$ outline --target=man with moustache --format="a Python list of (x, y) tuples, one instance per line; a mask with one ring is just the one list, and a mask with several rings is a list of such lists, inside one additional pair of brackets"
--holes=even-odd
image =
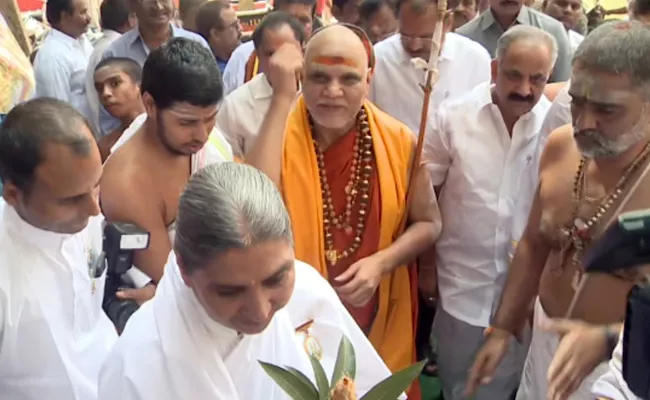
[(550, 82), (564, 81), (569, 80), (572, 51), (565, 28), (561, 23), (554, 19), (525, 5), (523, 0), (488, 0), (490, 8), (482, 13), (478, 17), (455, 31), (457, 33), (467, 37), (479, 43), (487, 49), (491, 56), (495, 55), (498, 38), (507, 30), (514, 25), (528, 25), (537, 27), (553, 35), (558, 45), (558, 58), (550, 78)]
[(584, 38), (584, 36), (575, 31), (576, 28), (583, 14), (582, 0), (544, 0), (542, 6), (543, 12), (556, 19), (564, 25), (567, 33), (572, 53), (575, 51), (580, 43)]
[(221, 100), (223, 91), (216, 62), (210, 51), (197, 42), (183, 38), (175, 38), (151, 52), (143, 68), (141, 86), (142, 99), (146, 112), (143, 116), (144, 123), (139, 117), (113, 148), (113, 152), (106, 162), (102, 179), (100, 197), (102, 208), (107, 219), (134, 223), (150, 233), (150, 243), (148, 249), (135, 252), (134, 266), (147, 276), (131, 276), (137, 287), (145, 286), (143, 291), (126, 290), (118, 293), (118, 298), (132, 298), (142, 303), (153, 295), (156, 283), (160, 280), (172, 243), (179, 196), (190, 175), (206, 165), (217, 162), (232, 160), (231, 148), (223, 141), (214, 146), (207, 141), (214, 127), (218, 104)]
[(102, 309), (106, 275), (102, 250), (102, 221), (97, 196), (102, 169), (100, 157), (91, 128), (83, 116), (66, 103), (56, 99), (42, 98), (20, 104), (11, 110), (0, 127), (0, 178), (4, 184), (0, 208), (0, 398), (15, 400), (51, 399), (82, 400), (96, 400), (99, 371), (117, 337), (114, 327)]
[[(605, 275), (593, 275), (585, 284), (570, 317), (580, 321), (582, 328), (592, 325), (602, 325), (597, 329), (566, 331), (563, 324), (552, 324), (548, 318), (564, 318), (582, 279), (581, 256), (602, 234), (619, 213), (649, 207), (650, 189), (647, 172), (650, 149), (648, 88), (650, 83), (647, 66), (650, 61), (650, 31), (641, 23), (634, 21), (605, 24), (590, 33), (576, 51), (569, 92), (572, 98), (573, 128), (567, 126), (552, 132), (540, 161), (539, 188), (531, 210), (527, 228), (516, 252), (497, 314), (492, 322), (491, 333), (476, 358), (471, 386), (490, 378), (503, 355), (503, 350), (526, 322), (531, 301), (535, 300), (535, 321), (532, 341), (518, 395), (519, 400), (549, 397), (553, 399), (594, 399), (590, 386), (606, 367), (604, 363), (593, 369), (606, 355), (571, 351), (575, 344), (595, 335), (603, 340), (613, 331), (618, 332), (625, 313), (627, 295), (633, 283)], [(550, 364), (555, 351), (564, 356)], [(588, 362), (576, 362), (585, 357), (591, 358), (591, 369)], [(542, 325), (551, 331), (541, 331)], [(562, 343), (557, 343), (564, 333)]]
[(36, 97), (47, 97), (54, 98), (67, 102), (84, 115), (89, 115), (85, 94), (85, 76), (88, 63), (93, 50), (91, 43), (84, 35), (91, 21), (87, 0), (49, 0), (46, 4), (46, 13), (47, 19), (52, 28), (39, 49), (34, 61), (34, 72), (36, 83)]
[[(434, 243), (441, 229), (435, 194), (424, 169), (419, 168), (412, 183), (412, 200), (406, 204), (410, 165), (415, 147), (415, 137), (405, 125), (380, 110), (366, 99), (374, 64), (372, 45), (361, 29), (355, 26), (334, 24), (323, 28), (308, 41), (303, 62), (301, 48), (287, 43), (272, 56), (267, 74), (274, 94), (254, 146), (245, 154), (246, 162), (264, 171), (281, 190), (290, 215), (296, 242), (296, 257), (309, 263), (331, 282), (343, 302), (389, 368), (396, 371), (414, 362), (415, 316), (417, 295), (411, 262)], [(304, 77), (298, 100), (296, 76), (300, 72)], [(403, 233), (399, 231), (402, 218), (407, 218), (408, 225)], [(408, 398), (420, 399), (415, 386)]]
[[(445, 399), (454, 400), (465, 399), (465, 389), (474, 355), (484, 341), (484, 330), (489, 327), (493, 308), (504, 285), (513, 245), (522, 233), (535, 190), (523, 174), (537, 151), (539, 130), (550, 103), (542, 94), (557, 55), (557, 46), (553, 37), (545, 31), (529, 26), (517, 26), (510, 29), (499, 39), (496, 58), (492, 63), (492, 84), (487, 80), (465, 95), (442, 103), (425, 140), (424, 159), (439, 197), (444, 229), (436, 244), (435, 254), (440, 300), (433, 326), (433, 336), (437, 345), (438, 369)], [(525, 346), (512, 342), (507, 350), (506, 360), (490, 383), (481, 387), (474, 398), (478, 400), (509, 399), (517, 388), (526, 352)]]

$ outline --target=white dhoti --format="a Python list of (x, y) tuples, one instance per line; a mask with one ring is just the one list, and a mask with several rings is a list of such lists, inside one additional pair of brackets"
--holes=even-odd
[[(546, 400), (548, 395), (548, 383), (547, 374), (552, 360), (559, 345), (559, 338), (557, 334), (544, 331), (540, 328), (549, 318), (544, 311), (538, 297), (535, 303), (533, 333), (532, 338), (516, 400)], [(594, 396), (591, 390), (592, 386), (597, 379), (607, 371), (607, 363), (602, 363), (589, 375), (585, 379), (579, 388), (570, 398), (570, 400), (594, 400)]]

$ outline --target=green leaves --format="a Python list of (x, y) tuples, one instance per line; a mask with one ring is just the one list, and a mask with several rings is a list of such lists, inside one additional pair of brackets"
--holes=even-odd
[(313, 368), (318, 390), (319, 396), (319, 400), (330, 400), (330, 390), (328, 380), (325, 372), (319, 360), (314, 357), (310, 355), (310, 360)]
[(345, 376), (346, 376), (353, 380), (356, 378), (356, 355), (353, 346), (347, 337), (343, 334), (339, 347), (336, 361), (332, 377), (330, 383), (330, 390)]
[(258, 361), (267, 374), (283, 389), (286, 394), (294, 400), (321, 400), (316, 388), (305, 375), (295, 369), (287, 370), (271, 364), (260, 361)]
[(401, 394), (407, 389), (415, 379), (419, 376), (427, 361), (423, 359), (423, 361), (405, 368), (399, 371), (376, 385), (360, 399), (363, 400), (393, 400), (398, 399)]

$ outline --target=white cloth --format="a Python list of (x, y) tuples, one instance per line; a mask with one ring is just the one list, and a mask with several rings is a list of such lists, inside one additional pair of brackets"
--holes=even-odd
[(154, 299), (148, 302), (133, 316), (101, 371), (99, 388), (101, 400), (175, 400), (179, 399), (242, 400), (284, 400), (288, 398), (259, 365), (258, 360), (298, 369), (313, 381), (313, 372), (301, 339), (295, 332), (296, 327), (312, 319), (314, 323), (309, 333), (321, 342), (324, 354), (322, 363), (327, 375), (331, 376), (341, 335), (345, 334), (353, 343), (357, 357), (357, 388), (361, 394), (389, 375), (389, 371), (346, 310), (329, 284), (309, 265), (295, 261), (295, 292), (286, 308), (277, 312), (271, 323), (263, 333), (251, 336), (241, 335), (215, 322), (209, 317), (192, 292), (183, 282), (176, 261), (176, 257), (172, 252)]
[(95, 88), (94, 73), (97, 66), (102, 59), (103, 53), (114, 40), (118, 39), (121, 35), (120, 33), (109, 29), (105, 29), (102, 36), (95, 44), (93, 51), (90, 56), (86, 72), (86, 89), (86, 100), (88, 104), (87, 109), (88, 113), (87, 117), (95, 129), (96, 136), (100, 137), (101, 129), (99, 122), (99, 113), (100, 105), (98, 93)]
[(592, 390), (594, 395), (608, 398), (612, 400), (643, 400), (632, 393), (628, 387), (623, 377), (622, 358), (623, 360), (623, 347), (622, 343), (623, 335), (622, 331), (618, 343), (608, 364), (608, 369), (594, 384)]
[(251, 55), (255, 50), (253, 41), (251, 40), (240, 45), (233, 51), (224, 70), (222, 78), (224, 86), (224, 95), (228, 95), (240, 86), (244, 84), (246, 63), (247, 63)]
[(471, 325), (485, 327), (489, 326), (492, 309), (498, 301), (508, 270), (510, 244), (515, 223), (528, 217), (527, 213), (516, 213), (522, 208), (518, 202), (532, 201), (535, 192), (526, 193), (522, 190), (527, 168), (534, 160), (538, 145), (537, 137), (544, 117), (551, 103), (543, 96), (532, 110), (517, 121), (510, 137), (498, 107), (492, 101), (490, 82), (484, 82), (469, 93), (457, 99), (444, 102), (439, 109), (431, 130), (425, 138), (423, 153), (434, 186), (442, 186), (438, 199), (443, 223), (443, 230), (436, 244), (436, 256), (441, 307), (452, 316)]
[(27, 224), (5, 200), (0, 199), (0, 295), (0, 398), (10, 400), (93, 400), (97, 399), (97, 381), (100, 368), (117, 338), (116, 331), (101, 307), (104, 292), (105, 274), (95, 280), (90, 278), (90, 266), (102, 252), (102, 217), (91, 218), (87, 227), (75, 235), (66, 235), (42, 230)]
[(575, 52), (580, 44), (584, 39), (584, 36), (580, 34), (573, 30), (569, 30), (568, 33), (569, 43), (571, 50), (572, 53), (576, 53)]
[(571, 107), (570, 106), (572, 98), (569, 93), (570, 81), (567, 81), (564, 87), (559, 91), (549, 109), (541, 129), (540, 134), (543, 143), (542, 150), (551, 132), (565, 125), (572, 123)]
[[(417, 70), (413, 65), (410, 57), (403, 49), (399, 33), (375, 44), (376, 66), (374, 75), (371, 81), (369, 99), (381, 109), (405, 124), (416, 134), (419, 132), (423, 94), (421, 86), (425, 81), (425, 71)], [(444, 100), (457, 98), (469, 92), (476, 86), (491, 79), (490, 57), (487, 51), (479, 44), (462, 36), (448, 32), (439, 59), (439, 78), (434, 87), (431, 97), (428, 117), (430, 127), (440, 105)]]
[[(538, 298), (535, 303), (532, 340), (530, 346), (519, 389), (516, 398), (518, 400), (547, 400), (548, 392), (548, 382), (547, 375), (550, 364), (557, 350), (559, 343), (559, 338), (557, 334), (550, 332), (543, 331), (540, 327), (550, 319), (545, 312)], [(594, 371), (584, 379), (582, 384), (574, 394), (569, 397), (569, 400), (594, 400), (594, 396), (590, 390), (596, 379), (604, 373), (607, 369), (607, 363), (603, 363), (596, 367)]]
[(58, 99), (69, 103), (83, 115), (88, 115), (85, 91), (85, 85), (86, 71), (93, 48), (88, 39), (83, 35), (76, 40), (64, 33), (52, 28), (37, 53), (34, 63), (34, 70), (36, 82), (36, 97), (49, 97)]
[(234, 155), (241, 158), (250, 150), (258, 134), (265, 115), (270, 107), (273, 91), (264, 73), (257, 75), (248, 82), (236, 89), (225, 98), (220, 106), (217, 116), (217, 125), (219, 129), (225, 136), (232, 148)]

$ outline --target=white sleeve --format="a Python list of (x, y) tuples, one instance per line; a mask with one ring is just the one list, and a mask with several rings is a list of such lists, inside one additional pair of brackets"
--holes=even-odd
[(239, 69), (243, 68), (237, 59), (231, 59), (226, 65), (222, 78), (224, 87), (224, 95), (228, 95), (233, 91), (240, 85), (239, 80)]
[(435, 115), (429, 117), (429, 127), (425, 135), (422, 158), (430, 175), (431, 182), (433, 186), (440, 186), (445, 182), (447, 174), (452, 162), (450, 148), (451, 146), (449, 138), (450, 134), (447, 130), (445, 105), (444, 101)]
[(473, 85), (471, 85), (471, 90), (476, 86), (485, 82), (490, 82), (492, 78), (491, 67), (491, 58), (488, 52), (481, 45), (480, 51), (475, 58), (475, 63), (474, 72), (470, 78), (473, 79)]
[(592, 391), (594, 395), (613, 400), (641, 400), (630, 391), (623, 377), (622, 364), (622, 344), (623, 332), (621, 332), (618, 343), (612, 355), (612, 358), (609, 363), (608, 371), (597, 380), (592, 387)]
[(42, 54), (38, 53), (34, 68), (36, 83), (36, 89), (37, 97), (48, 97), (58, 99), (70, 103), (71, 99), (70, 97), (71, 91), (70, 85), (71, 71), (69, 67), (61, 58), (53, 57), (49, 57), (49, 54)]
[(244, 155), (244, 139), (242, 136), (240, 131), (237, 126), (236, 114), (232, 103), (227, 96), (220, 106), (216, 119), (216, 125), (218, 129), (223, 135), (225, 139), (230, 145), (232, 149), (233, 155), (241, 159)]

